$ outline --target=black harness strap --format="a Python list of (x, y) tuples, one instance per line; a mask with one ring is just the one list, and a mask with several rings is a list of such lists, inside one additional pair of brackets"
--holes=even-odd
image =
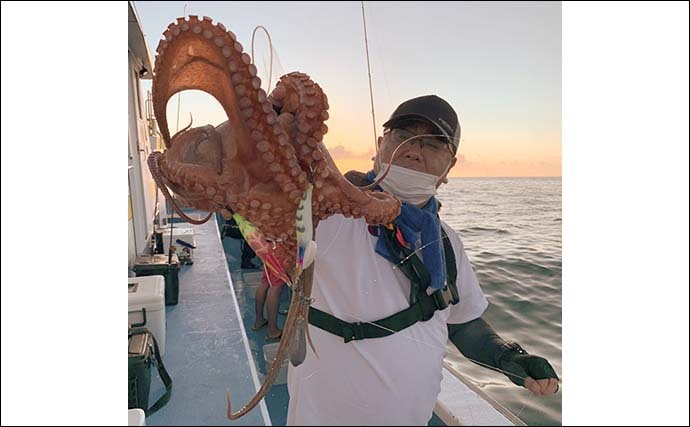
[(385, 318), (372, 322), (346, 322), (330, 314), (312, 307), (309, 310), (309, 323), (333, 334), (342, 337), (346, 343), (353, 340), (384, 337), (400, 331), (420, 321), (426, 321), (432, 318), (436, 310), (443, 310), (450, 304), (456, 304), (459, 300), (456, 284), (457, 273), (455, 256), (451, 245), (444, 230), (441, 228), (446, 264), (446, 287), (429, 295), (425, 292), (430, 282), (430, 277), (420, 258), (412, 251), (400, 245), (395, 238), (395, 231), (380, 225), (380, 229), (384, 236), (385, 241), (390, 254), (400, 260), (395, 264), (411, 282), (410, 307)]

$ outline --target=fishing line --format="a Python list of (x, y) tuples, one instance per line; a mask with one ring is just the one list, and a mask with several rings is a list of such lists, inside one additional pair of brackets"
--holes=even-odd
[(533, 393), (529, 393), (532, 395), (528, 396), (528, 397), (521, 408), (516, 415), (517, 418), (520, 418), (520, 416), (523, 410), (524, 410), (528, 403), (531, 403), (531, 401), (536, 395), (533, 394)]
[[(441, 347), (416, 339), (405, 334), (400, 333), (373, 322), (367, 321), (356, 316), (351, 313), (344, 312), (344, 314), (351, 316), (360, 322), (369, 324), (379, 328), (393, 333), (397, 333), (402, 337), (409, 340), (426, 346), (432, 348), (437, 348), (445, 353), (449, 352), (447, 347)], [(523, 380), (523, 384), (527, 378), (481, 362), (463, 355), (468, 360), (481, 366), (500, 373)], [(524, 409), (537, 395), (527, 388), (523, 386), (528, 395), (526, 400), (516, 416), (518, 419)], [(557, 385), (556, 394), (560, 388), (560, 384), (562, 383), (562, 377)], [(478, 388), (481, 385), (473, 381), (472, 381)], [(464, 376), (470, 381), (468, 376)], [(534, 382), (538, 380), (533, 378)]]
[(267, 281), (269, 285), (269, 286), (273, 286), (273, 285), (270, 279), (270, 275), (266, 265), (266, 263), (263, 263), (264, 270), (264, 274)]
[[(337, 240), (337, 236), (338, 236), (343, 225), (343, 224), (342, 220), (339, 225), (337, 230), (335, 231), (334, 236), (329, 243), (329, 244), (326, 248), (322, 250), (319, 247), (318, 252), (320, 257), (322, 257), (327, 253), (330, 248)], [(314, 235), (314, 240), (316, 240), (315, 237)]]
[(269, 72), (268, 85), (266, 91), (268, 93), (270, 93), (273, 65), (273, 47), (271, 38), (270, 34), (266, 28), (262, 25), (257, 25), (254, 29), (252, 33), (251, 42), (251, 55), (252, 63), (256, 65), (254, 57), (254, 44), (256, 31), (259, 29), (263, 30), (267, 36), (269, 43), (269, 49), (270, 53), (269, 58)]
[[(405, 334), (401, 334), (402, 331), (396, 331), (385, 327), (374, 322), (368, 321), (365, 320), (356, 316), (351, 313), (342, 312), (352, 317), (361, 323), (366, 323), (395, 334), (398, 334), (406, 339), (419, 343), (431, 348), (435, 348), (447, 352), (447, 347), (442, 347), (419, 340)], [(522, 379), (524, 381), (528, 377), (523, 377), (486, 364), (481, 362), (465, 356), (469, 360), (482, 366), (507, 375)]]
[[(391, 154), (387, 167), (381, 177), (380, 177), (370, 184), (359, 188), (360, 190), (365, 191), (373, 189), (377, 187), (385, 178), (389, 172), (398, 151), (403, 145), (412, 140), (417, 138), (428, 137), (438, 137), (444, 135), (432, 134), (422, 134), (420, 135), (415, 135), (411, 137), (406, 139), (399, 144)], [(441, 176), (442, 176), (448, 171), (450, 167), (450, 162), (444, 172)], [(378, 150), (376, 155), (378, 156)]]
[[(479, 361), (463, 355), (466, 359), (479, 365), (497, 372), (499, 372), (505, 375), (521, 379), (524, 382), (527, 378), (489, 365)], [(450, 237), (445, 236), (428, 243), (420, 247), (404, 258), (398, 263), (393, 266), (394, 271), (397, 268), (416, 253), (420, 251), (425, 247)], [(400, 333), (400, 331), (396, 331), (385, 327), (374, 322), (367, 321), (351, 313), (344, 313), (354, 318), (360, 322), (369, 324), (392, 333)], [(404, 338), (427, 346), (433, 348), (441, 349), (446, 352), (448, 348), (442, 348), (429, 343), (421, 341), (404, 334), (399, 334)], [(521, 410), (522, 411), (528, 402), (527, 401)], [(562, 383), (562, 377), (558, 383)]]
[(168, 260), (168, 264), (172, 264), (173, 246), (173, 222), (172, 222), (174, 214), (174, 210), (171, 210), (169, 222), (170, 232)]
[[(428, 243), (422, 246), (414, 251), (404, 258), (398, 263), (393, 266), (394, 271), (396, 269), (408, 259), (424, 248), (439, 241), (450, 238), (447, 236), (445, 236)], [(465, 356), (469, 360), (480, 365), (499, 372), (522, 379), (523, 381), (526, 379), (518, 375), (503, 371), (501, 369), (490, 366), (478, 361)], [(366, 322), (378, 327), (389, 331), (395, 333), (395, 331), (386, 328), (380, 325), (375, 324), (371, 322)]]
[(433, 244), (445, 239), (446, 239), (450, 238), (447, 236), (445, 236), (427, 243), (419, 248), (414, 250), (414, 251), (404, 258), (398, 263), (393, 266), (394, 271), (395, 270), (407, 260), (420, 251), (426, 247)]

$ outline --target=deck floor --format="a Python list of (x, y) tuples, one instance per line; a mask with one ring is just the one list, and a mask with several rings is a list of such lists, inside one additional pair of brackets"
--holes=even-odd
[[(255, 318), (255, 292), (260, 282), (261, 270), (244, 270), (240, 268), (241, 263), (240, 254), (240, 241), (226, 236), (223, 241), (227, 262), (231, 275), (233, 284), (240, 308), (245, 330), (250, 344), (251, 351), (260, 374), (261, 381), (268, 370), (263, 355), (263, 347), (266, 343), (265, 338), (267, 331), (267, 326), (255, 332), (252, 328)], [(287, 409), (289, 398), (286, 384), (274, 384), (264, 399), (268, 408), (272, 425), (285, 425), (287, 418)], [(284, 313), (289, 306), (289, 290), (284, 285), (281, 299), (279, 311)], [(278, 314), (278, 327), (282, 329), (285, 318), (284, 314)], [(260, 264), (259, 259), (255, 258), (253, 263)]]
[[(166, 350), (163, 362), (173, 381), (173, 389), (170, 401), (156, 413), (147, 417), (146, 425), (265, 425), (269, 423), (266, 407), (263, 403), (245, 416), (234, 422), (226, 418), (225, 390), (230, 388), (237, 409), (253, 396), (260, 379), (255, 369), (254, 343), (250, 344), (245, 338), (243, 321), (236, 308), (235, 295), (230, 286), (230, 278), (226, 256), (220, 240), (216, 221), (212, 220), (202, 225), (178, 224), (182, 227), (194, 227), (196, 247), (193, 254), (193, 264), (182, 266), (179, 273), (179, 301), (177, 305), (166, 307)], [(150, 405), (164, 393), (164, 388), (154, 368), (152, 371)]]

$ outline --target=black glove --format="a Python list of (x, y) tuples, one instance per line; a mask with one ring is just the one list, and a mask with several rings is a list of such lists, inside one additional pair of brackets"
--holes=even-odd
[(528, 354), (519, 344), (512, 342), (506, 342), (496, 354), (495, 359), (495, 366), (502, 370), (507, 377), (515, 384), (524, 387), (524, 378), (530, 377), (536, 380), (542, 379), (553, 378), (559, 379), (553, 368), (546, 359), (535, 355)]
[(529, 354), (516, 343), (512, 342), (507, 342), (500, 337), (489, 324), (480, 317), (464, 324), (448, 324), (449, 337), (463, 355), (473, 362), (485, 367), (500, 369), (516, 385), (524, 387), (524, 378), (529, 377), (538, 380), (549, 378), (554, 378), (560, 381), (554, 370), (547, 360), (541, 357)]

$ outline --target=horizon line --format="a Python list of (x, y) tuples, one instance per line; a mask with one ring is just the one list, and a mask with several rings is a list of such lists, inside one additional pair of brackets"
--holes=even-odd
[(561, 178), (562, 180), (562, 175), (558, 175), (560, 176), (453, 176), (449, 176), (448, 179), (453, 179), (457, 178), (461, 179), (472, 178)]

